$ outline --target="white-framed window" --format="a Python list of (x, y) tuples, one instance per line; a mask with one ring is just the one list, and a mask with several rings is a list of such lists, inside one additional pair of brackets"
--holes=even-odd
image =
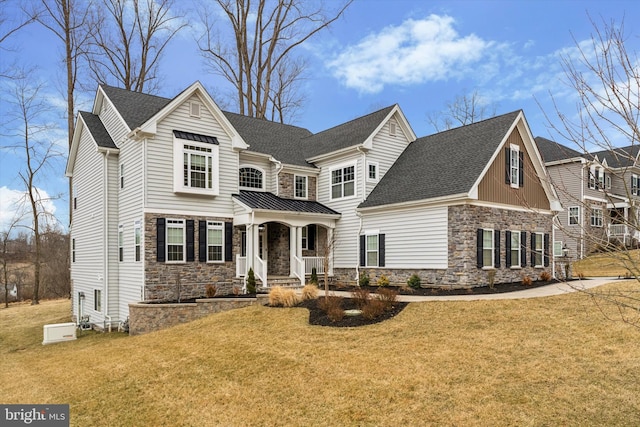
[(634, 195), (639, 195), (640, 193), (640, 178), (637, 174), (632, 174), (631, 177), (631, 194)]
[(74, 237), (72, 240), (72, 262), (75, 262), (76, 260), (76, 241)]
[(99, 289), (94, 289), (94, 310), (98, 312), (102, 312), (102, 301), (101, 290)]
[(188, 140), (179, 138), (174, 135), (174, 191), (178, 192), (199, 194), (206, 195), (217, 195), (219, 191), (219, 147), (217, 144)]
[(532, 235), (534, 238), (534, 252), (533, 256), (534, 262), (534, 267), (544, 267), (544, 233), (533, 233)]
[(350, 197), (355, 195), (355, 164), (334, 169), (330, 171), (331, 177), (331, 199), (334, 199)]
[(483, 267), (494, 267), (494, 230), (490, 229), (483, 229), (482, 238), (482, 251)]
[(263, 189), (264, 177), (264, 172), (258, 168), (246, 166), (239, 169), (239, 187), (243, 188), (254, 189)]
[(519, 185), (520, 165), (519, 146), (511, 144), (510, 147), (510, 179), (511, 187), (517, 188)]
[(589, 189), (599, 189), (601, 190), (606, 188), (609, 189), (611, 188), (611, 178), (605, 172), (604, 168), (600, 166), (592, 165), (589, 170)]
[(397, 125), (396, 121), (392, 119), (393, 120), (389, 120), (389, 135), (392, 136), (396, 136), (397, 134)]
[(120, 164), (119, 175), (120, 190), (121, 189), (125, 188), (124, 187), (124, 163)]
[(379, 258), (379, 234), (373, 235), (366, 235), (366, 267), (377, 267)]
[(561, 241), (554, 241), (554, 257), (561, 257), (564, 255), (563, 250), (563, 242)]
[(604, 176), (605, 180), (605, 189), (610, 190), (611, 188), (611, 177), (609, 174), (605, 174)]
[(224, 261), (224, 223), (215, 221), (207, 221), (207, 262), (220, 262)]
[(166, 224), (166, 253), (167, 255), (166, 262), (184, 262), (186, 258), (185, 257), (186, 242), (185, 241), (186, 236), (185, 229), (185, 221), (181, 219), (167, 219)]
[(309, 236), (308, 230), (308, 226), (304, 226), (303, 228), (302, 226), (302, 249), (307, 250), (309, 245), (308, 244), (308, 234)]
[(603, 225), (603, 212), (602, 208), (594, 207), (592, 207), (591, 212), (590, 222), (592, 227), (602, 227)]
[(199, 102), (195, 101), (191, 101), (189, 107), (190, 105), (190, 116), (193, 117), (200, 118), (201, 116), (201, 105)]
[(122, 262), (124, 258), (124, 229), (123, 225), (119, 225), (118, 228), (118, 253), (119, 261)]
[(511, 265), (511, 267), (521, 267), (521, 252), (522, 248), (521, 241), (521, 233), (518, 231), (511, 231), (510, 240)]
[(579, 225), (580, 223), (580, 207), (578, 206), (571, 206), (573, 207), (569, 207), (568, 214), (568, 225)]
[(304, 175), (294, 175), (294, 198), (308, 199), (308, 177)]
[(135, 261), (137, 262), (141, 261), (141, 220), (140, 222), (139, 220), (134, 222), (134, 247)]
[(379, 164), (376, 162), (367, 162), (367, 181), (373, 182), (377, 182), (378, 180), (378, 172)]

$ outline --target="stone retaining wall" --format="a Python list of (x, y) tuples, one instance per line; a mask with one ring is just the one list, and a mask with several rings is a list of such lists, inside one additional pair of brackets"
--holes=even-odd
[(227, 298), (199, 299), (194, 303), (169, 303), (165, 304), (149, 303), (142, 302), (129, 304), (129, 335), (138, 335), (163, 329), (183, 323), (193, 321), (211, 314), (249, 306), (258, 304), (262, 305), (266, 305), (268, 301), (268, 296), (257, 295), (257, 298)]

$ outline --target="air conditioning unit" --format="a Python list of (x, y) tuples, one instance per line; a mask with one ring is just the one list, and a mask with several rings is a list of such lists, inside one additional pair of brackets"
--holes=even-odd
[(76, 324), (72, 322), (66, 323), (44, 325), (44, 336), (43, 345), (67, 341), (76, 340)]

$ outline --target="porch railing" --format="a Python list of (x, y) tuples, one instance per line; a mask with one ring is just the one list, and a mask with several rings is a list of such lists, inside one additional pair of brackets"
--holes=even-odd
[(296, 256), (294, 256), (293, 259), (294, 264), (292, 269), (295, 276), (300, 280), (301, 286), (304, 286), (305, 282), (305, 262)]
[(626, 225), (624, 224), (610, 224), (609, 227), (609, 235), (612, 236), (624, 236), (628, 234), (628, 230)]
[(304, 270), (306, 275), (311, 275), (313, 268), (316, 268), (317, 275), (324, 274), (324, 257), (303, 257), (304, 265)]
[(243, 277), (245, 276), (248, 269), (247, 268), (247, 260), (246, 256), (240, 256), (238, 253), (236, 256), (236, 277)]
[(255, 261), (254, 270), (255, 278), (261, 280), (263, 286), (267, 286), (267, 262), (258, 256), (256, 256)]

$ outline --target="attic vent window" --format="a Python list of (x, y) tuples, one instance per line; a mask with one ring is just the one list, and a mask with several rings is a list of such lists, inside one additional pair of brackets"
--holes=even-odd
[(389, 132), (390, 136), (396, 136), (397, 131), (396, 128), (397, 127), (395, 121), (391, 120), (389, 123)]
[(201, 107), (200, 103), (196, 102), (190, 102), (190, 116), (200, 118), (201, 116), (201, 111), (200, 113)]

